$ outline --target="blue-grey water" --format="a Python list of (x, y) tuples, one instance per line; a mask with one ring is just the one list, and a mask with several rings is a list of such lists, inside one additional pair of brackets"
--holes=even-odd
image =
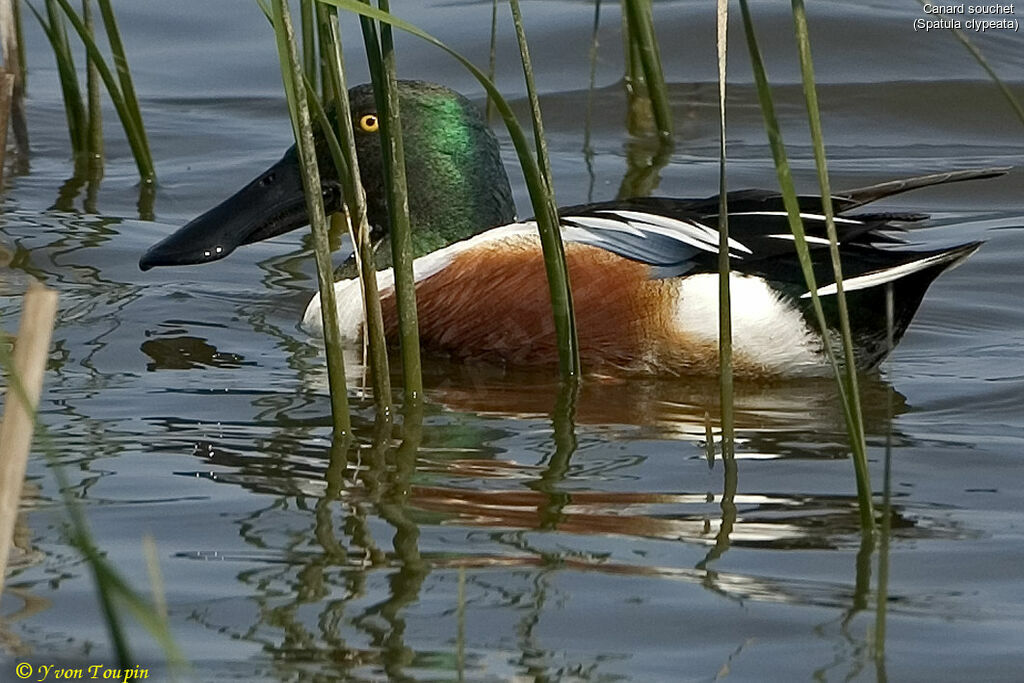
[[(303, 231), (240, 250), (218, 265), (139, 272), (136, 261), (149, 245), (232, 192), (280, 155), (291, 138), (272, 35), (254, 2), (149, 1), (116, 4), (159, 176), (152, 221), (140, 214), (137, 174), (112, 109), (106, 111), (106, 175), (95, 197), (62, 188), (72, 169), (54, 61), (33, 17), (26, 13), (30, 172), (7, 179), (0, 222), (0, 325), (13, 333), (28, 273), (60, 291), (60, 311), (39, 415), (50, 447), (33, 451), (12, 563), (0, 607), (0, 681), (16, 680), (17, 663), (81, 668), (114, 661), (89, 568), (71, 545), (53, 465), (60, 464), (103, 553), (142, 594), (152, 593), (143, 539), (153, 538), (173, 636), (192, 669), (185, 679), (265, 681), (330, 680), (1020, 680), (1024, 657), (1024, 297), (1024, 126), (974, 59), (947, 31), (915, 32), (916, 2), (810, 3), (810, 20), (833, 187), (856, 186), (907, 175), (983, 166), (1017, 167), (1004, 178), (931, 189), (887, 200), (886, 209), (930, 212), (935, 219), (912, 238), (935, 245), (987, 239), (980, 253), (933, 285), (903, 342), (878, 373), (861, 377), (873, 488), (880, 507), (889, 464), (892, 530), (885, 545), (862, 546), (853, 475), (835, 390), (828, 381), (738, 385), (736, 470), (708, 462), (704, 427), (717, 419), (717, 384), (690, 379), (588, 378), (570, 423), (557, 416), (558, 387), (548, 373), (427, 361), (427, 400), (419, 449), (394, 449), (404, 432), (374, 449), (371, 405), (354, 396), (357, 447), (332, 454), (321, 351), (296, 324), (316, 283)], [(627, 132), (619, 6), (602, 5), (594, 89), (589, 90), (593, 2), (524, 3), (560, 203), (607, 199), (658, 150), (653, 135)], [(666, 195), (705, 196), (718, 190), (714, 2), (658, 2), (653, 6), (679, 139), (655, 191)], [(788, 4), (755, 1), (753, 9), (797, 179), (808, 192), (816, 189)], [(734, 10), (729, 61), (729, 182), (732, 187), (775, 185), (738, 15)], [(397, 11), (485, 66), (489, 50), (490, 2), (395, 3)], [(414, 38), (398, 38), (400, 75), (439, 81), (482, 101), (482, 90), (454, 60)], [(1024, 99), (1024, 41), (1011, 29), (969, 35), (1018, 98)], [(524, 111), (524, 93), (508, 18), (501, 15), (497, 81)], [(133, 662), (166, 681), (163, 652), (124, 610)], [(351, 81), (366, 78), (356, 22), (344, 19)], [(520, 176), (512, 172), (519, 207), (530, 214)], [(511, 144), (501, 134), (506, 162), (515, 165)]]

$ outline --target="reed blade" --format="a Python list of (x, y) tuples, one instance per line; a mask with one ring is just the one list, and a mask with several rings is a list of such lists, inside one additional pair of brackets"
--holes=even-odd
[[(134, 590), (96, 546), (83, 513), (75, 497), (74, 490), (61, 466), (52, 446), (44, 446), (59, 488), (63, 493), (64, 506), (70, 520), (70, 542), (83, 556), (92, 573), (101, 607), (117, 658), (122, 668), (131, 670), (136, 662), (129, 650), (125, 631), (120, 610), (125, 609), (158, 643), (173, 671), (187, 672), (188, 666), (182, 653), (175, 642), (166, 619), (160, 613), (157, 607), (148, 603)], [(43, 438), (44, 445), (49, 440)]]
[[(468, 59), (435, 37), (415, 26), (390, 14), (381, 12), (355, 0), (319, 0), (337, 7), (387, 24), (418, 37), (443, 50), (455, 59), (469, 71), (492, 99), (498, 112), (506, 126), (520, 162), (538, 225), (550, 288), (558, 290), (561, 294), (552, 301), (556, 321), (572, 315), (568, 302), (568, 275), (563, 261), (559, 262), (554, 241), (560, 239), (557, 217), (557, 209), (545, 191), (545, 184), (538, 165), (531, 152), (531, 146), (524, 131), (508, 103), (491, 80)], [(560, 369), (564, 377), (577, 377), (581, 371), (579, 365), (572, 363), (573, 354), (570, 350), (576, 347), (577, 342), (560, 336), (558, 340)], [(575, 327), (565, 322), (556, 325), (556, 331), (571, 329)]]
[(343, 350), (339, 330), (327, 225), (308, 104), (294, 30), (289, 12), (287, 0), (273, 0), (272, 16), (283, 82), (299, 158), (314, 245), (318, 284), (322, 302), (321, 311), (324, 334), (333, 421), (335, 433), (348, 434), (352, 430), (345, 381)]
[(595, 154), (591, 142), (593, 123), (593, 104), (596, 81), (597, 61), (601, 15), (601, 0), (595, 0), (594, 7), (594, 16), (592, 24), (590, 44), (588, 51), (589, 72), (587, 94), (584, 118), (584, 125), (582, 150), (587, 170), (588, 179), (587, 202), (592, 202), (596, 180), (593, 162)]
[(629, 42), (628, 54), (638, 58), (643, 72), (647, 95), (650, 99), (654, 118), (659, 135), (668, 140), (673, 136), (673, 123), (666, 84), (654, 25), (651, 0), (623, 0), (624, 10), (628, 16), (628, 32), (626, 37)]
[(719, 246), (718, 255), (719, 277), (719, 350), (720, 411), (723, 454), (723, 459), (734, 456), (734, 389), (732, 359), (732, 340), (728, 213), (726, 163), (726, 83), (728, 4), (727, 0), (717, 0), (716, 27), (719, 96), (719, 131), (720, 135), (719, 156)]
[(122, 91), (118, 80), (110, 69), (96, 43), (90, 35), (81, 19), (71, 7), (68, 0), (55, 0), (60, 6), (85, 46), (89, 59), (95, 63), (97, 70), (107, 89), (126, 135), (142, 180), (147, 184), (155, 183), (156, 175), (137, 104), (132, 91), (131, 98), (132, 105)]
[[(567, 310), (567, 315), (555, 317), (556, 332), (559, 342), (560, 364), (576, 370), (562, 373), (567, 379), (578, 376), (580, 371), (580, 360), (571, 289), (568, 285), (568, 276), (563, 243), (560, 238), (551, 241), (552, 261), (551, 268), (563, 271), (557, 275), (565, 277), (566, 285), (563, 289), (558, 277), (552, 279), (549, 273), (549, 296)], [(518, 0), (509, 0), (514, 23), (531, 111), (537, 162), (545, 185), (546, 203), (549, 207), (557, 207), (554, 194), (553, 180), (544, 132), (541, 111), (521, 13)], [(554, 220), (557, 225), (557, 209)]]
[[(75, 497), (77, 489), (68, 480), (44, 425), (38, 422), (35, 414), (50, 346), (52, 327), (57, 308), (57, 292), (33, 284), (26, 295), (23, 318), (14, 353), (9, 353), (5, 345), (0, 346), (0, 363), (8, 372), (8, 397), (0, 430), (0, 489), (6, 490), (15, 477), (18, 459), (15, 455), (17, 448), (27, 450), (30, 443), (47, 456), (69, 519), (71, 544), (84, 556), (94, 578), (102, 612), (116, 658), (124, 668), (133, 668), (135, 663), (128, 648), (126, 634), (118, 608), (125, 605), (160, 645), (172, 666), (177, 670), (184, 668), (184, 659), (175, 644), (166, 621), (150, 606), (138, 597), (97, 549), (92, 539), (83, 513)], [(0, 514), (0, 526), (8, 519), (13, 524), (18, 500), (0, 494), (0, 500), (5, 508)], [(13, 502), (15, 511), (5, 509)]]
[(0, 28), (0, 43), (2, 43), (4, 68), (13, 73), (16, 77), (19, 86), (23, 91), (27, 84), (27, 75), (20, 5), (20, 0), (4, 0), (0, 5), (4, 10), (3, 24)]
[[(87, 60), (86, 83), (87, 118), (88, 126), (86, 149), (88, 164), (88, 173), (91, 178), (98, 178), (102, 176), (103, 170), (103, 146), (102, 113), (100, 97), (100, 88), (101, 82), (97, 68), (92, 60)], [(82, 0), (82, 18), (87, 30), (91, 35), (95, 35), (92, 7), (91, 0)]]
[(371, 380), (378, 419), (391, 420), (393, 411), (389, 364), (384, 326), (374, 264), (374, 250), (370, 237), (365, 194), (361, 184), (355, 138), (351, 125), (352, 118), (345, 75), (341, 40), (335, 8), (317, 3), (317, 18), (320, 29), (320, 44), (326, 68), (324, 86), (332, 92), (337, 125), (335, 137), (329, 124), (324, 123), (323, 128), (337, 146), (335, 162), (342, 183), (357, 268), (362, 287)]
[(25, 92), (27, 85), (27, 75), (20, 0), (4, 0), (10, 7), (9, 16), (5, 24), (0, 25), (0, 43), (2, 43), (3, 57), (5, 68), (15, 76), (10, 112), (10, 125), (14, 135), (15, 148), (17, 152), (15, 172), (21, 174), (28, 174), (28, 151), (29, 145), (27, 123), (24, 104)]
[(863, 418), (847, 302), (844, 289), (838, 235), (835, 225), (833, 205), (812, 61), (809, 32), (803, 0), (792, 0), (793, 15), (800, 58), (803, 85), (823, 209), (825, 215), (830, 254), (837, 291), (836, 295), (843, 350), (845, 377), (851, 424), (848, 428), (855, 468), (862, 530), (869, 533), (874, 531), (874, 519), (871, 497), (870, 475), (867, 460)]
[[(497, 27), (498, 0), (492, 0), (491, 24), (490, 29), (490, 44), (487, 75), (490, 80), (494, 81), (496, 72)], [(489, 123), (492, 117), (493, 111), (493, 103), (488, 95), (485, 108), (485, 118)]]
[(524, 76), (528, 99), (530, 106), (537, 159), (544, 179), (548, 184), (548, 191), (553, 195), (552, 177), (539, 101), (520, 7), (518, 0), (509, 0)]
[(300, 0), (300, 8), (302, 65), (305, 78), (312, 84), (315, 93), (317, 82), (317, 29), (314, 18), (314, 0)]
[[(370, 355), (369, 362), (375, 404), (379, 419), (392, 420), (392, 402), (389, 379), (389, 369), (386, 342), (375, 271), (373, 269), (373, 247), (369, 237), (369, 227), (365, 219), (365, 196), (363, 194), (362, 227), (357, 228), (356, 210), (349, 209), (345, 217), (354, 248), (353, 253), (362, 290), (365, 325), (369, 341)], [(311, 113), (323, 132), (345, 196), (346, 207), (355, 205), (349, 196), (350, 190), (346, 188), (352, 181), (345, 151), (333, 127), (330, 118), (315, 95), (314, 86), (306, 80), (305, 86)]]
[[(126, 53), (121, 39), (119, 30), (110, 0), (98, 0), (100, 10), (111, 51), (115, 69), (120, 85), (125, 108), (133, 120), (135, 133), (138, 137), (137, 144), (145, 151), (145, 158), (149, 160), (149, 166), (152, 166), (152, 157), (147, 138), (139, 104), (131, 76)], [(144, 175), (143, 180), (147, 182), (155, 182), (155, 171), (148, 175)]]
[(823, 348), (833, 369), (854, 457), (855, 467), (858, 471), (858, 494), (862, 531), (865, 535), (873, 534), (874, 519), (869, 486), (864, 488), (857, 463), (861, 456), (856, 452), (863, 446), (863, 439), (858, 437), (858, 423), (852, 402), (858, 398), (850, 392), (832, 346), (830, 335), (819, 296), (808, 246), (800, 215), (797, 197), (763, 62), (756, 38), (747, 0), (739, 0), (746, 40), (754, 73), (759, 101), (770, 145), (790, 228), (794, 238), (794, 244), (804, 277), (809, 290), (814, 315), (823, 339)]
[[(411, 227), (408, 209), (408, 196), (404, 147), (402, 137), (393, 38), (390, 25), (385, 22), (380, 23), (379, 28), (370, 21), (361, 22), (378, 112), (382, 159), (386, 180), (385, 186), (390, 224), (390, 237), (403, 378), (404, 404), (407, 408), (423, 401), (423, 391), (417, 309), (416, 300)], [(378, 0), (379, 12), (390, 14), (388, 0)]]
[(44, 32), (54, 53), (63, 100), (70, 142), (76, 166), (80, 165), (84, 158), (86, 147), (86, 133), (87, 129), (85, 107), (81, 93), (72, 53), (68, 44), (67, 35), (62, 19), (54, 0), (47, 0), (46, 5), (47, 19), (32, 5), (28, 5)]

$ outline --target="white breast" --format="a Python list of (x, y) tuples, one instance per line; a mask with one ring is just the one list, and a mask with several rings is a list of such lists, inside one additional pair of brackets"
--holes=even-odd
[[(535, 222), (511, 224), (492, 229), (416, 259), (413, 265), (415, 282), (419, 282), (437, 273), (449, 265), (458, 253), (481, 246), (485, 243), (536, 235), (537, 230)], [(338, 281), (334, 285), (342, 340), (347, 343), (360, 343), (364, 314), (361, 287), (356, 279)], [(311, 334), (323, 337), (320, 296), (318, 292), (313, 296), (304, 313), (301, 328)], [(392, 269), (377, 272), (378, 289), (382, 296), (395, 285)]]
[[(334, 288), (338, 312), (341, 337), (343, 342), (353, 345), (360, 344), (364, 319), (362, 289), (358, 279), (349, 279), (336, 282)], [(308, 333), (318, 337), (323, 337), (321, 299), (317, 292), (306, 307), (300, 327)], [(378, 289), (393, 286), (393, 273), (389, 270), (377, 273)]]

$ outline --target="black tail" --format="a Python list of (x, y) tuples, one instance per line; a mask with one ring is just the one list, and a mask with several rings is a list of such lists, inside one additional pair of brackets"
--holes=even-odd
[[(881, 363), (903, 336), (919, 307), (928, 288), (940, 274), (959, 265), (980, 248), (982, 242), (974, 242), (947, 249), (928, 252), (891, 252), (916, 258), (888, 269), (894, 276), (887, 280), (883, 271), (845, 280), (851, 329), (853, 333), (857, 368), (861, 370), (869, 370)], [(822, 299), (829, 326), (838, 329), (839, 319), (834, 297), (828, 296)], [(900, 269), (906, 269), (906, 274), (900, 274)], [(860, 287), (866, 281), (871, 284)]]
[(985, 179), (1002, 176), (1011, 171), (1009, 167), (994, 167), (985, 169), (976, 169), (933, 174), (885, 182), (869, 186), (839, 192), (834, 197), (841, 206), (839, 210), (844, 212), (893, 195), (929, 186), (980, 179)]

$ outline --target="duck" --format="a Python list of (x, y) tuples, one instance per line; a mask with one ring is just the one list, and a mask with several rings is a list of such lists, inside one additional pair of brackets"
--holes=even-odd
[[(518, 219), (499, 143), (478, 105), (448, 87), (422, 81), (400, 81), (398, 87), (406, 162), (420, 340), (424, 351), (463, 360), (530, 366), (557, 365), (555, 330), (536, 222)], [(712, 374), (718, 371), (718, 308), (719, 196), (702, 198), (638, 197), (564, 207), (559, 215), (584, 370), (667, 375)], [(727, 193), (734, 374), (740, 377), (798, 377), (830, 374), (825, 345), (838, 338), (839, 321), (822, 197), (809, 195), (799, 197), (800, 212), (829, 330), (828, 340), (819, 333), (780, 192), (752, 189)], [(974, 241), (938, 248), (909, 247), (905, 233), (929, 217), (921, 213), (863, 210), (869, 204), (913, 189), (1005, 175), (1005, 167), (929, 174), (837, 192), (832, 197), (857, 370), (875, 370), (905, 333), (933, 280), (974, 254), (983, 242)], [(151, 247), (140, 259), (140, 269), (207, 263), (223, 259), (240, 246), (269, 239), (309, 224), (295, 146), (281, 159), (233, 195)], [(371, 85), (359, 85), (349, 92), (361, 179), (365, 190), (387, 338), (396, 344), (397, 324), (378, 114)], [(335, 287), (342, 339), (359, 344), (364, 320), (362, 294), (351, 257), (337, 271)], [(321, 186), (327, 214), (343, 210), (341, 189), (321, 134), (317, 133)], [(323, 335), (319, 293), (310, 302), (299, 325), (312, 335)]]

